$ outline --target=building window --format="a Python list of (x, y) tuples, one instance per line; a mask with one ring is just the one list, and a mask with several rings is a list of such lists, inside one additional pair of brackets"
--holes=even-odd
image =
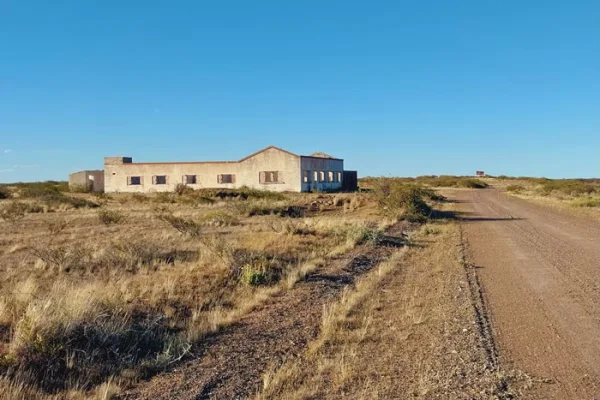
[(336, 182), (342, 182), (342, 173), (340, 172), (336, 172)]
[(141, 185), (142, 178), (140, 177), (142, 176), (131, 176), (127, 178), (127, 184), (130, 185)]
[(314, 182), (318, 182), (318, 171), (313, 171), (313, 180)]
[(310, 183), (310, 171), (304, 170), (303, 173), (303, 183)]
[(334, 182), (334, 173), (333, 171), (329, 171), (328, 174), (328, 182)]
[(197, 176), (195, 175), (184, 175), (183, 178), (183, 183), (186, 184), (197, 184)]
[(153, 176), (153, 184), (158, 185), (166, 185), (167, 183), (167, 176), (165, 175), (157, 175)]
[(319, 182), (325, 182), (325, 172), (323, 171), (319, 171)]
[(259, 182), (262, 184), (270, 184), (283, 183), (283, 173), (280, 171), (261, 171), (259, 174)]
[(219, 184), (230, 184), (235, 183), (235, 175), (233, 174), (221, 174), (217, 176), (217, 180)]

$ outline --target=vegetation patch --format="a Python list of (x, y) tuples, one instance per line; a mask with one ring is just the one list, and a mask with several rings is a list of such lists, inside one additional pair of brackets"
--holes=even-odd
[(374, 190), (380, 209), (385, 214), (397, 218), (398, 217), (411, 222), (423, 222), (431, 215), (432, 211), (431, 207), (424, 201), (423, 196), (433, 197), (433, 193), (428, 191), (430, 190), (417, 185), (401, 183), (393, 180), (386, 179), (378, 182)]
[(251, 286), (270, 285), (278, 282), (281, 276), (281, 269), (277, 267), (274, 260), (270, 259), (263, 255), (253, 255), (247, 258), (249, 259), (242, 265), (240, 272), (240, 281), (245, 284)]
[[(29, 384), (39, 387), (48, 392), (53, 392), (71, 387), (87, 388), (100, 383), (110, 376), (117, 375), (127, 369), (134, 369), (143, 375), (151, 370), (160, 368), (187, 352), (189, 346), (178, 338), (174, 329), (170, 328), (168, 319), (156, 314), (151, 309), (125, 308), (90, 297), (84, 292), (66, 290), (68, 294), (48, 300), (32, 302), (16, 327), (12, 351), (17, 374)], [(66, 299), (74, 295), (76, 301)]]
[(595, 197), (583, 196), (585, 197), (580, 197), (573, 200), (572, 200), (570, 204), (575, 207), (600, 207), (600, 199), (599, 197)]
[(510, 185), (508, 185), (506, 189), (508, 192), (517, 193), (521, 193), (525, 191), (526, 189), (522, 185), (512, 184)]
[(12, 201), (7, 205), (3, 207), (0, 211), (0, 218), (7, 222), (14, 223), (21, 219), (25, 217), (26, 212), (28, 208), (26, 203), (16, 201)]
[(159, 213), (156, 217), (160, 220), (168, 223), (175, 229), (181, 233), (194, 237), (199, 236), (202, 232), (202, 224), (189, 218), (185, 218), (173, 215), (173, 214), (164, 212), (166, 213)]
[(118, 210), (114, 209), (103, 209), (98, 212), (98, 217), (101, 223), (105, 225), (119, 224), (125, 220), (125, 214)]
[(10, 191), (7, 187), (1, 186), (0, 187), (0, 200), (12, 198), (12, 195)]

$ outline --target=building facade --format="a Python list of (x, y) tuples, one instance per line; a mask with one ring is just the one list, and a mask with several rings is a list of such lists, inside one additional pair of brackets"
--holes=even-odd
[[(205, 188), (237, 188), (244, 187), (275, 191), (315, 191), (320, 190), (329, 191), (342, 190), (344, 179), (344, 161), (323, 153), (315, 153), (309, 156), (300, 156), (274, 146), (270, 146), (238, 161), (178, 162), (135, 162), (129, 157), (106, 157), (104, 161), (103, 188), (106, 193), (131, 192), (144, 193), (173, 191), (178, 184), (184, 184), (194, 189)], [(355, 170), (349, 173), (356, 175)], [(356, 188), (345, 188), (351, 190)]]

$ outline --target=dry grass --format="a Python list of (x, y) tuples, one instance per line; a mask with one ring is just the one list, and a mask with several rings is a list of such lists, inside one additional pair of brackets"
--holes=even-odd
[(581, 179), (563, 179), (529, 178), (522, 177), (516, 178), (504, 177), (486, 179), (489, 183), (498, 188), (505, 189), (508, 194), (568, 212), (571, 212), (596, 219), (600, 219), (600, 181), (592, 179), (587, 180)]
[(460, 259), (458, 226), (453, 223), (439, 222), (425, 225), (414, 239), (421, 246), (399, 249), (393, 255), (358, 281), (355, 286), (344, 291), (338, 299), (324, 308), (320, 333), (301, 357), (290, 359), (279, 365), (275, 365), (263, 375), (263, 387), (256, 399), (300, 399), (315, 398), (324, 399), (351, 398), (361, 399), (412, 398), (506, 398), (519, 393), (510, 386), (525, 376), (498, 371), (489, 362), (473, 323), (474, 315)]
[[(63, 398), (111, 398), (123, 387), (164, 369), (193, 352), (206, 335), (236, 321), (275, 293), (293, 288), (298, 281), (324, 264), (329, 255), (346, 251), (360, 243), (377, 240), (380, 230), (392, 222), (382, 220), (372, 195), (272, 194), (249, 190), (218, 192), (183, 192), (163, 195), (115, 195), (98, 197), (90, 194), (68, 195), (49, 184), (31, 188), (16, 186), (14, 195), (34, 200), (18, 200), (24, 203), (62, 201), (67, 196), (80, 204), (101, 204), (100, 212), (89, 207), (56, 206), (41, 213), (26, 211), (22, 217), (0, 223), (0, 339), (0, 387), (8, 398), (37, 398), (43, 396)], [(13, 199), (0, 200), (0, 208), (11, 207)], [(249, 212), (267, 209), (278, 212)]]

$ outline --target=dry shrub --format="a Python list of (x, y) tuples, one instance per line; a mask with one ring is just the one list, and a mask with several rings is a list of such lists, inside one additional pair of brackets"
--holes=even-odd
[(32, 301), (16, 327), (11, 350), (17, 373), (25, 382), (50, 392), (70, 388), (89, 388), (126, 369), (136, 369), (142, 374), (163, 366), (174, 359), (181, 357), (190, 348), (170, 326), (167, 319), (150, 309), (129, 305), (109, 297), (97, 286), (78, 288), (57, 284), (47, 297)]
[(157, 215), (157, 218), (162, 221), (166, 222), (172, 226), (175, 229), (181, 233), (194, 237), (200, 236), (202, 232), (202, 225), (194, 220), (176, 216), (170, 213), (162, 212)]
[(589, 195), (596, 193), (600, 193), (600, 185), (594, 181), (590, 181), (573, 179), (559, 179), (555, 180), (547, 179), (541, 179), (536, 181), (539, 182), (538, 193), (542, 195), (547, 196), (554, 192), (575, 197)]
[(51, 235), (56, 235), (60, 233), (66, 229), (69, 223), (70, 222), (64, 219), (59, 219), (57, 220), (51, 220), (46, 222), (46, 227), (48, 231)]
[(221, 210), (210, 212), (205, 214), (200, 218), (200, 222), (206, 225), (218, 227), (239, 225), (240, 221), (237, 217), (228, 212)]
[(90, 247), (81, 245), (77, 246), (58, 245), (54, 246), (50, 244), (46, 245), (39, 244), (28, 248), (29, 253), (38, 258), (48, 265), (60, 272), (69, 272), (73, 270), (80, 270), (90, 265), (92, 261), (92, 250)]
[(126, 217), (125, 214), (118, 210), (114, 209), (103, 209), (98, 212), (98, 217), (101, 223), (105, 225), (118, 224), (124, 221)]
[(366, 244), (375, 246), (381, 244), (383, 241), (385, 236), (384, 231), (375, 225), (362, 223), (347, 223), (333, 228), (327, 233), (336, 239), (340, 243), (344, 243), (351, 248), (357, 245)]
[(508, 185), (506, 189), (508, 192), (519, 193), (520, 193), (526, 190), (522, 185), (510, 184), (512, 185)]
[(24, 218), (28, 207), (26, 203), (15, 201), (11, 201), (7, 206), (3, 207), (0, 211), (0, 217), (5, 221), (10, 223), (14, 223)]
[(600, 207), (600, 198), (596, 197), (584, 196), (572, 200), (570, 204), (575, 207)]
[(281, 219), (277, 219), (270, 221), (269, 226), (274, 232), (279, 234), (298, 235), (316, 235), (316, 230), (309, 227), (305, 221), (298, 221), (287, 219), (279, 220)]
[(8, 188), (1, 186), (0, 187), (0, 200), (12, 198), (12, 194), (11, 192)]

